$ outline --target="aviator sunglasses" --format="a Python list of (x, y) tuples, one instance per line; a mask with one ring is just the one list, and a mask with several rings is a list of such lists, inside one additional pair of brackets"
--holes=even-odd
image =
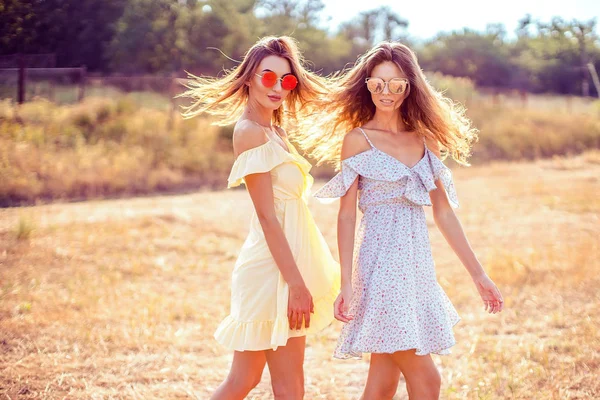
[(366, 79), (367, 89), (374, 94), (379, 94), (383, 92), (386, 85), (387, 85), (389, 92), (393, 94), (401, 94), (405, 92), (408, 86), (409, 82), (406, 78), (393, 78), (387, 82), (380, 78), (371, 77)]
[(294, 75), (288, 74), (280, 78), (279, 78), (275, 72), (271, 71), (266, 71), (261, 74), (255, 74), (261, 78), (261, 83), (267, 88), (271, 88), (276, 85), (277, 81), (281, 81), (281, 87), (285, 90), (292, 90), (297, 87), (298, 81)]

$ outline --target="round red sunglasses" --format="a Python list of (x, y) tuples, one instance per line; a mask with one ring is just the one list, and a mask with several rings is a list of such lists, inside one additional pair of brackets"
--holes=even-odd
[(298, 81), (294, 75), (288, 74), (281, 78), (279, 78), (275, 72), (271, 71), (266, 71), (261, 74), (263, 75), (257, 73), (256, 75), (261, 78), (261, 83), (267, 88), (271, 88), (276, 85), (277, 81), (281, 81), (281, 87), (285, 90), (292, 90), (297, 87)]

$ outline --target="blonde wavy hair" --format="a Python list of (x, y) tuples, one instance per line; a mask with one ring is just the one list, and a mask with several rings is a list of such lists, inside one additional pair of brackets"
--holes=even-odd
[(300, 123), (297, 142), (319, 164), (329, 162), (339, 166), (342, 142), (346, 133), (370, 121), (374, 116), (376, 108), (364, 81), (376, 66), (383, 62), (393, 61), (409, 80), (409, 94), (402, 104), (399, 111), (408, 129), (416, 131), (422, 137), (435, 140), (438, 144), (443, 158), (449, 155), (460, 164), (467, 165), (472, 143), (477, 139), (477, 130), (472, 127), (463, 107), (449, 99), (432, 87), (424, 75), (412, 50), (407, 46), (397, 42), (382, 42), (358, 58), (353, 67), (334, 74), (329, 80), (330, 91), (326, 96), (319, 99), (314, 113)]
[(190, 106), (184, 107), (183, 118), (190, 118), (204, 113), (219, 117), (215, 120), (214, 125), (226, 126), (235, 122), (240, 118), (249, 95), (249, 87), (245, 84), (253, 78), (260, 63), (265, 57), (273, 55), (286, 59), (290, 63), (291, 72), (298, 80), (298, 85), (287, 96), (282, 107), (274, 111), (272, 121), (275, 125), (282, 125), (284, 114), (293, 120), (297, 120), (301, 116), (303, 110), (310, 114), (309, 107), (304, 107), (325, 93), (326, 87), (324, 79), (304, 68), (304, 60), (294, 39), (286, 36), (277, 37), (269, 36), (261, 39), (248, 50), (240, 64), (234, 68), (225, 71), (224, 77), (200, 77), (190, 74), (186, 86), (188, 90), (177, 97), (190, 97), (193, 102)]

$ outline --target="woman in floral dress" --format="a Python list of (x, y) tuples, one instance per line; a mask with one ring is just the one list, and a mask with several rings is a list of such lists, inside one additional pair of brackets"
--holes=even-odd
[[(396, 392), (400, 375), (404, 375), (410, 399), (422, 400), (439, 398), (441, 379), (430, 354), (447, 354), (455, 342), (452, 328), (459, 320), (459, 316), (437, 281), (423, 206), (432, 206), (435, 223), (468, 271), (487, 309), (493, 314), (502, 310), (503, 300), (499, 290), (486, 274), (471, 248), (453, 209), (458, 203), (451, 172), (439, 159), (442, 153), (465, 165), (476, 133), (460, 108), (432, 88), (426, 80), (412, 51), (403, 44), (383, 42), (360, 58), (354, 67), (334, 80), (332, 92), (323, 103), (320, 121), (305, 130), (302, 144), (313, 149), (313, 156), (322, 161), (341, 159), (341, 171), (314, 195), (320, 198), (341, 198), (338, 220), (338, 243), (341, 266), (341, 292), (334, 305), (336, 318), (345, 322), (334, 356), (338, 358), (360, 357), (362, 352), (371, 353), (370, 368), (363, 399), (391, 399)], [(355, 235), (357, 201), (363, 215)]]

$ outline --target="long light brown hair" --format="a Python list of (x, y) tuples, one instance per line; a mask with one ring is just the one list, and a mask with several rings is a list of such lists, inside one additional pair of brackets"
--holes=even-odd
[(297, 141), (319, 164), (329, 162), (339, 165), (342, 141), (346, 133), (365, 124), (374, 117), (376, 108), (364, 81), (376, 66), (383, 62), (390, 61), (396, 64), (409, 80), (409, 92), (399, 111), (408, 130), (414, 131), (424, 138), (433, 139), (438, 143), (443, 157), (449, 155), (460, 164), (467, 165), (472, 142), (477, 139), (477, 130), (472, 127), (463, 107), (444, 96), (430, 85), (420, 67), (413, 51), (405, 45), (397, 42), (382, 42), (358, 58), (354, 66), (331, 77), (329, 94), (319, 100), (315, 113), (301, 123)]
[[(269, 36), (261, 39), (250, 48), (245, 55), (242, 62), (236, 67), (225, 71), (224, 77), (200, 77), (189, 74), (190, 79), (185, 86), (189, 89), (179, 96), (192, 98), (193, 104), (184, 108), (183, 117), (188, 118), (204, 113), (216, 116), (215, 124), (223, 126), (236, 122), (241, 115), (249, 94), (249, 87), (245, 84), (253, 79), (260, 62), (266, 57), (271, 55), (284, 58), (289, 62), (292, 74), (298, 78), (298, 86), (289, 93), (284, 102), (283, 106), (274, 111), (272, 121), (277, 125), (282, 125), (284, 113), (294, 120), (298, 118), (302, 109), (325, 92), (324, 79), (305, 69), (303, 65), (304, 61), (295, 40), (286, 36), (277, 37)], [(310, 112), (307, 106), (305, 112)]]

